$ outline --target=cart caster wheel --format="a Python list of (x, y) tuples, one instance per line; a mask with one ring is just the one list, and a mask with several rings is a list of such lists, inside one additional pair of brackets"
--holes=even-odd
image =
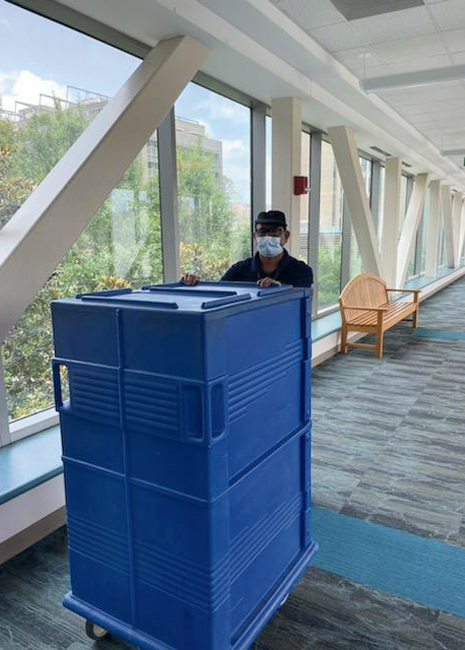
[(89, 638), (96, 641), (104, 639), (109, 634), (107, 630), (101, 627), (90, 621), (86, 621), (86, 633)]

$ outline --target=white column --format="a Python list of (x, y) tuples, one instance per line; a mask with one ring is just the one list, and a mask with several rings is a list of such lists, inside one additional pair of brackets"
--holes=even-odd
[(349, 128), (344, 126), (330, 127), (328, 131), (342, 184), (345, 198), (350, 214), (352, 226), (358, 243), (364, 269), (369, 272), (374, 273), (383, 278), (385, 277), (384, 266), (381, 259), (376, 232), (370, 207), (364, 184), (354, 132)]
[(459, 267), (465, 252), (464, 248), (465, 246), (465, 198), (462, 204), (462, 213), (460, 225), (459, 249)]
[(453, 210), (453, 233), (454, 255), (454, 267), (458, 268), (460, 264), (460, 256), (461, 250), (460, 246), (461, 228), (462, 202), (462, 195), (456, 191), (453, 195), (452, 212)]
[(455, 262), (454, 247), (454, 236), (453, 219), (452, 202), (451, 187), (446, 185), (441, 187), (441, 188), (444, 230), (444, 241), (446, 253), (446, 262), (448, 267), (454, 267)]
[(402, 287), (406, 280), (409, 262), (414, 248), (415, 239), (420, 221), (423, 214), (424, 202), (429, 181), (428, 174), (419, 174), (416, 178), (405, 218), (400, 235), (398, 247), (397, 286)]
[(398, 236), (400, 219), (401, 199), (401, 182), (402, 160), (399, 158), (387, 158), (385, 165), (385, 180), (383, 228), (381, 246), (381, 255), (383, 262), (385, 273), (385, 279), (389, 286), (394, 287), (396, 282), (397, 266), (397, 256)]
[(290, 254), (295, 257), (299, 257), (300, 235), (300, 224), (302, 205), (301, 196), (294, 196), (293, 179), (294, 175), (301, 175), (301, 134), (302, 128), (301, 105), (301, 99), (293, 97), (272, 99), (272, 209), (281, 210), (285, 213), (291, 235), (288, 246)]
[(441, 194), (440, 189), (441, 183), (440, 179), (430, 182), (430, 193), (429, 210), (427, 226), (426, 245), (425, 272), (426, 276), (433, 277), (437, 275), (439, 263), (439, 244), (441, 208)]
[(189, 37), (178, 37), (159, 42), (120, 90), (108, 103), (44, 180), (0, 232), (0, 342), (4, 340), (8, 331), (22, 314), (113, 188), (170, 109), (181, 92), (197, 71), (209, 53), (207, 46)]
[(458, 244), (458, 249), (456, 261), (456, 267), (460, 266), (462, 257), (463, 255), (463, 251), (465, 243), (465, 199), (462, 204), (459, 235)]

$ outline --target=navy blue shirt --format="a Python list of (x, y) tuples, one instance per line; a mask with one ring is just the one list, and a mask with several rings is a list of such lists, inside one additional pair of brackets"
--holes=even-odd
[(310, 287), (313, 283), (313, 273), (311, 267), (301, 261), (291, 256), (285, 249), (283, 255), (277, 267), (273, 273), (267, 274), (263, 269), (258, 252), (254, 257), (236, 263), (222, 276), (222, 281), (241, 282), (256, 282), (261, 278), (269, 277), (282, 283), (298, 287)]

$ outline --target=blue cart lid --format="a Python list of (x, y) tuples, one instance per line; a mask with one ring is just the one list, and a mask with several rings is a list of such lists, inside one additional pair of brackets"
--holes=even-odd
[(268, 299), (278, 295), (291, 293), (295, 291), (292, 286), (286, 285), (277, 287), (261, 288), (254, 283), (242, 283), (218, 282), (216, 283), (203, 283), (193, 286), (188, 286), (182, 283), (158, 285), (146, 285), (141, 290), (123, 289), (79, 294), (75, 297), (83, 303), (96, 303), (114, 306), (133, 306), (167, 310), (178, 310), (194, 312), (204, 312), (228, 307), (249, 301)]

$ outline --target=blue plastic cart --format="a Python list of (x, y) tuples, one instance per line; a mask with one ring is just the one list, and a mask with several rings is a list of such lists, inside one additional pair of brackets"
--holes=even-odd
[[(311, 535), (310, 454), (311, 298), (307, 290), (288, 287), (261, 289), (254, 284), (204, 283), (192, 288), (177, 284), (79, 295), (76, 299), (54, 300), (52, 308), (56, 357), (53, 362), (56, 406), (60, 414), (68, 520), (71, 591), (63, 600), (66, 607), (86, 618), (88, 635), (97, 639), (108, 633), (147, 650), (246, 650), (309, 565), (318, 548)], [(70, 399), (63, 402), (59, 368), (67, 367)]]

